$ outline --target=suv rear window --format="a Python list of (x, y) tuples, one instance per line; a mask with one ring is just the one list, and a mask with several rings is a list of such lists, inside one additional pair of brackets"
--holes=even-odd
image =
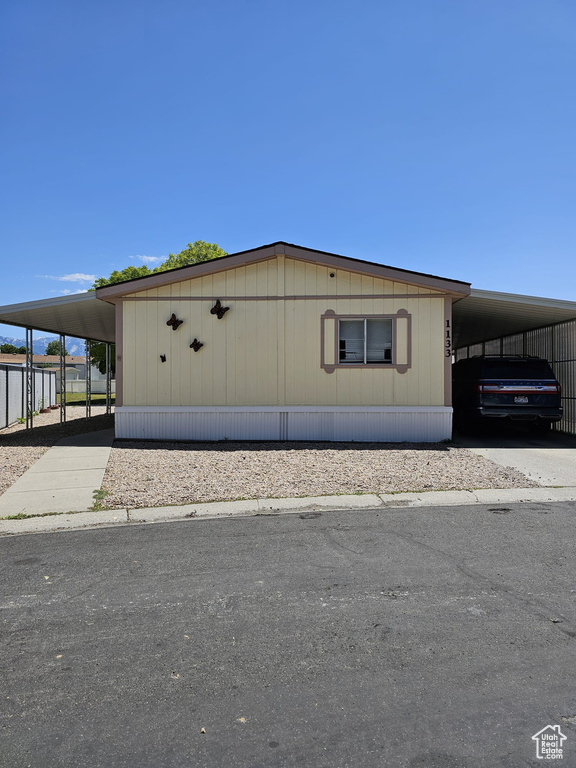
[(556, 379), (548, 363), (544, 360), (532, 359), (519, 359), (515, 360), (505, 359), (485, 359), (483, 367), (483, 378), (496, 379)]

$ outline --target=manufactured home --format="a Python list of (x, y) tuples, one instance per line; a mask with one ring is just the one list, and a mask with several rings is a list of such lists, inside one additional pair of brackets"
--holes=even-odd
[[(535, 355), (549, 360), (562, 387), (563, 418), (555, 428), (576, 435), (576, 302), (477, 289), (463, 282), (386, 266), (279, 242), (218, 259), (74, 295), (55, 297), (0, 307), (0, 322), (25, 328), (28, 348), (33, 349), (33, 330), (59, 334), (63, 346), (67, 336), (106, 343), (107, 374), (105, 383), (107, 410), (111, 409), (112, 382), (111, 347), (116, 344), (117, 359), (116, 434), (128, 438), (204, 440), (208, 439), (407, 441), (436, 441), (451, 437), (451, 361), (479, 355)], [(32, 370), (26, 365), (27, 393), (33, 392)]]
[(470, 294), (470, 284), (280, 243), (97, 289), (95, 298), (116, 306), (116, 437), (123, 438), (166, 440), (223, 440), (437, 441), (451, 437), (452, 304)]

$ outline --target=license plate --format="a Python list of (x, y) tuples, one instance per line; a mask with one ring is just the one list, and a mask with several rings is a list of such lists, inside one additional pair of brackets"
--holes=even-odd
[(515, 396), (513, 401), (517, 404), (528, 404), (529, 401), (527, 396)]

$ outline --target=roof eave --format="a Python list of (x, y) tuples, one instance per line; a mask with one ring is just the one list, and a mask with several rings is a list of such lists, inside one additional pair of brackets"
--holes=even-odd
[(126, 295), (155, 288), (182, 281), (272, 259), (279, 255), (367, 275), (402, 282), (406, 284), (438, 290), (460, 299), (470, 293), (470, 284), (436, 276), (411, 271), (306, 248), (282, 242), (278, 242), (252, 250), (240, 252), (216, 259), (122, 282), (96, 289), (96, 298), (112, 303)]

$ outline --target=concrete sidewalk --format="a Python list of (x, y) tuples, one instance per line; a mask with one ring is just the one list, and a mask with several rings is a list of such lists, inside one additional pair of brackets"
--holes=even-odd
[(189, 519), (194, 520), (248, 516), (286, 514), (311, 514), (341, 510), (384, 510), (402, 507), (439, 507), (484, 504), (499, 506), (515, 503), (531, 502), (536, 503), (576, 501), (576, 487), (560, 488), (494, 489), (481, 489), (473, 491), (432, 491), (420, 493), (374, 494), (298, 498), (258, 499), (241, 501), (217, 502), (149, 508), (108, 510), (35, 517), (19, 520), (0, 520), (0, 536), (28, 533), (56, 531), (105, 526), (164, 522)]
[(94, 491), (100, 489), (109, 457), (114, 434), (113, 429), (86, 433), (61, 439), (53, 446), (8, 489), (0, 497), (0, 517), (19, 514), (45, 514), (53, 512), (67, 512), (89, 510), (94, 502)]

